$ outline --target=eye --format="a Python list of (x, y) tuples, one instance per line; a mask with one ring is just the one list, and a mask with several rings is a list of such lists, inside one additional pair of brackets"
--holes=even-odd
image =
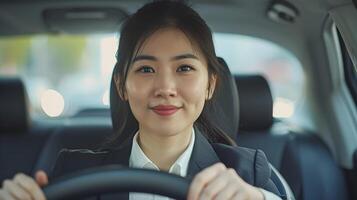
[(154, 73), (155, 72), (153, 68), (149, 66), (144, 66), (140, 67), (137, 71), (137, 72), (146, 73)]
[(194, 70), (194, 68), (188, 65), (181, 65), (177, 70), (177, 72), (190, 72), (188, 71)]

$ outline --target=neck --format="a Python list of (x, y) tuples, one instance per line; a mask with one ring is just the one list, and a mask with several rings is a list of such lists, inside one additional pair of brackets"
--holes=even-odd
[(172, 165), (185, 150), (188, 146), (190, 142), (192, 133), (192, 126), (187, 128), (180, 132), (176, 133), (173, 135), (162, 135), (155, 133), (146, 132), (145, 130), (140, 129), (137, 141), (139, 145), (145, 154), (155, 165), (159, 167), (160, 170), (164, 171), (168, 171)]

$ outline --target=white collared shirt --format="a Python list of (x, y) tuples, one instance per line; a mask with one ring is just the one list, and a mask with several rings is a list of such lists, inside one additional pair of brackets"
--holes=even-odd
[[(136, 133), (133, 139), (132, 147), (130, 156), (129, 161), (129, 167), (138, 168), (150, 169), (160, 171), (160, 170), (145, 154), (142, 150), (137, 141), (138, 132)], [(194, 144), (195, 139), (194, 128), (192, 131), (190, 142), (186, 149), (173, 164), (169, 169), (169, 173), (175, 174), (184, 177), (186, 176), (189, 162), (192, 152)], [(135, 193), (131, 192), (129, 195), (129, 200), (169, 200), (170, 198), (164, 196), (145, 193)]]
[[(139, 168), (150, 169), (160, 171), (160, 170), (145, 154), (142, 150), (137, 141), (138, 134), (137, 132), (133, 138), (131, 153), (129, 160), (129, 167), (135, 168)], [(195, 139), (195, 132), (193, 128), (192, 131), (190, 142), (186, 149), (173, 164), (169, 169), (169, 173), (175, 174), (184, 177), (187, 175), (187, 171), (193, 148)], [(129, 200), (170, 200), (170, 198), (164, 196), (145, 193), (141, 193), (129, 192)], [(280, 200), (281, 198), (270, 192), (263, 189), (260, 189), (263, 193), (265, 200)]]

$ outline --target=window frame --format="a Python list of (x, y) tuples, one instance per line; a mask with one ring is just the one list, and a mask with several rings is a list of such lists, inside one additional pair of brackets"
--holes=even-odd
[(345, 45), (344, 41), (339, 31), (338, 32), (338, 28), (336, 28), (337, 30), (340, 47), (343, 64), (344, 74), (346, 84), (350, 92), (352, 97), (355, 104), (356, 106), (357, 104), (357, 66), (354, 66), (354, 65)]

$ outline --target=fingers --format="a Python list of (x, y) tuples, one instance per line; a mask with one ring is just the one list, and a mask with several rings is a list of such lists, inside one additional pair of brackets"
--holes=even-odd
[(25, 190), (22, 187), (10, 180), (5, 180), (3, 183), (3, 188), (12, 196), (16, 199), (25, 200), (31, 200), (31, 195)]
[(259, 190), (259, 189), (252, 186), (245, 182), (236, 172), (233, 168), (227, 169), (222, 163), (218, 163), (203, 170), (203, 171), (196, 175), (190, 186), (188, 197), (187, 200), (210, 200), (214, 199), (216, 200), (239, 199), (253, 199), (262, 200), (265, 198)]
[(46, 173), (44, 171), (40, 170), (41, 171), (37, 171), (35, 175), (36, 182), (42, 187), (47, 185), (48, 183), (48, 177)]
[(31, 195), (32, 198), (36, 200), (44, 200), (46, 199), (43, 192), (40, 187), (35, 181), (35, 180), (24, 174), (20, 173), (15, 176), (14, 181), (16, 183), (20, 186)]
[(225, 187), (223, 191), (218, 193), (214, 198), (216, 200), (220, 200), (237, 199), (247, 199), (244, 192), (239, 192), (240, 189), (234, 184), (228, 184), (227, 187)]
[(191, 184), (188, 195), (188, 200), (196, 200), (198, 199), (201, 192), (205, 186), (215, 178), (217, 177), (217, 175), (226, 170), (226, 168), (224, 164), (220, 163), (217, 163), (205, 169), (198, 174), (196, 175)]
[(42, 171), (40, 171), (36, 173), (36, 181), (32, 178), (22, 173), (20, 173), (16, 174), (14, 178), (11, 180), (5, 180), (3, 183), (2, 188), (0, 188), (0, 200), (13, 200), (11, 199), (18, 200), (44, 200), (46, 199), (43, 192), (40, 187), (39, 185), (43, 186), (48, 184), (48, 179), (46, 173)]
[(8, 193), (9, 192), (3, 189), (0, 189), (0, 200), (16, 200), (13, 196)]
[(213, 180), (205, 187), (201, 193), (200, 198), (201, 199), (214, 199), (219, 193), (223, 198), (220, 199), (228, 199), (233, 196), (237, 189), (237, 184), (233, 183), (236, 181), (233, 176), (237, 176), (234, 170), (235, 169), (228, 169), (218, 174), (220, 175)]

